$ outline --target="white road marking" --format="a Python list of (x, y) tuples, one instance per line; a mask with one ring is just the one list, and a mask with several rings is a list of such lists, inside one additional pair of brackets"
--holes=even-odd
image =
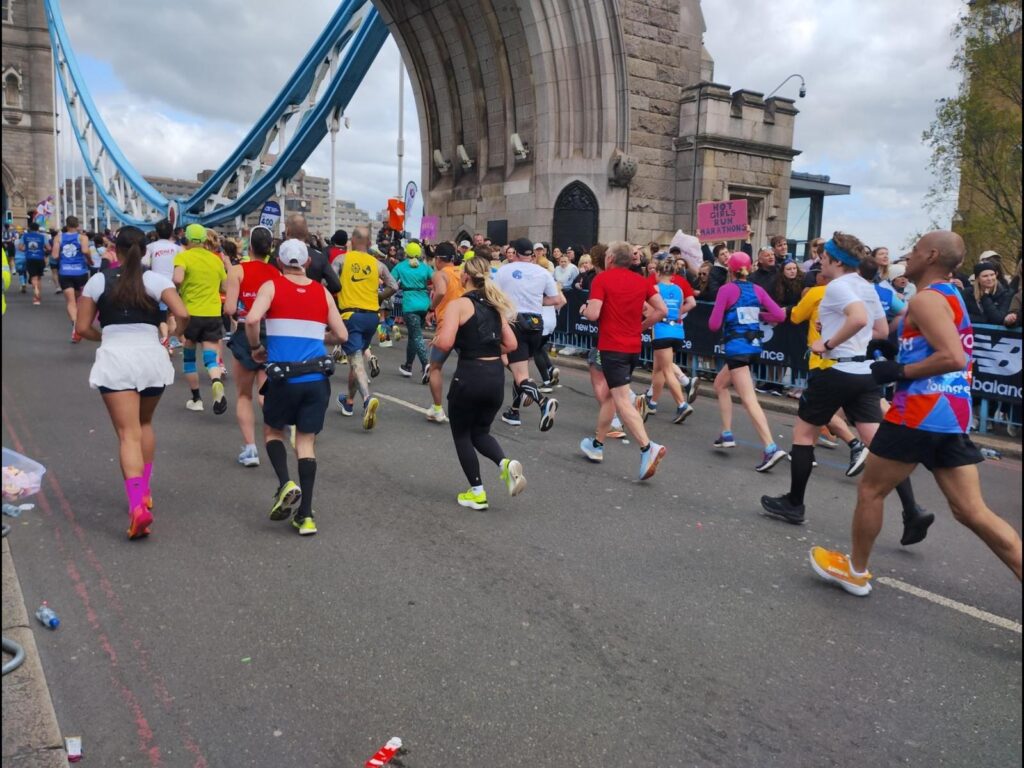
[(374, 396), (403, 406), (409, 409), (424, 415), (429, 414), (429, 409), (417, 405), (402, 399), (379, 392), (375, 392)]
[(1014, 621), (965, 604), (920, 588), (894, 578), (882, 576), (874, 579), (879, 583), (908, 593), (940, 605), (960, 612), (964, 614), (1018, 634), (1022, 634), (1022, 625)]

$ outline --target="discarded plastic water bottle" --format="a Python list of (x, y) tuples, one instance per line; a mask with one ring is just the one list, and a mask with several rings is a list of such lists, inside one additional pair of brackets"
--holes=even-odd
[(995, 449), (984, 447), (986, 448), (981, 448), (980, 452), (983, 458), (991, 460), (1001, 460), (1002, 456), (1001, 452)]
[(35, 613), (36, 618), (46, 627), (52, 630), (56, 630), (60, 624), (60, 620), (56, 613), (49, 607), (45, 600)]

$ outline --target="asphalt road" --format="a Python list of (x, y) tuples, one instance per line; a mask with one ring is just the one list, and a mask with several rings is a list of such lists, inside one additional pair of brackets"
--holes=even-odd
[[(244, 469), (234, 462), (241, 442), (233, 416), (186, 412), (184, 383), (177, 381), (158, 410), (154, 535), (129, 544), (115, 439), (99, 396), (86, 386), (93, 345), (69, 345), (64, 313), (51, 293), (39, 309), (15, 293), (3, 322), (3, 444), (21, 449), (49, 467), (37, 509), (14, 521), (11, 545), (30, 612), (45, 598), (63, 618), (59, 631), (35, 633), (62, 730), (83, 736), (85, 759), (92, 766), (361, 766), (391, 735), (403, 738), (407, 768), (447, 766), (1009, 766), (1021, 763), (1021, 586), (978, 540), (952, 520), (926, 472), (915, 475), (920, 502), (940, 514), (926, 543), (901, 549), (895, 497), (872, 565), (876, 577), (888, 577), (1017, 624), (1014, 630), (880, 582), (869, 599), (855, 599), (817, 580), (806, 563), (810, 544), (846, 546), (856, 483), (842, 476), (843, 453), (822, 450), (808, 496), (810, 521), (800, 529), (759, 516), (757, 497), (787, 488), (787, 466), (759, 476), (749, 422), (736, 417), (741, 446), (725, 456), (709, 449), (718, 427), (715, 405), (705, 393), (688, 423), (675, 427), (666, 412), (651, 418), (650, 431), (670, 452), (651, 483), (635, 483), (637, 446), (610, 445), (604, 466), (589, 465), (575, 450), (596, 415), (585, 373), (565, 370), (557, 423), (548, 435), (537, 432), (533, 408), (524, 427), (494, 426), (500, 442), (525, 465), (529, 488), (515, 500), (503, 495), (487, 466), (491, 510), (483, 513), (460, 509), (453, 498), (465, 487), (446, 426), (428, 424), (421, 413), (386, 399), (372, 434), (333, 408), (318, 447), (317, 537), (302, 538), (266, 517), (274, 481), (270, 468)], [(1019, 531), (1021, 524), (1021, 464), (1003, 460), (981, 468), (987, 498)], [(427, 389), (398, 375), (401, 349), (378, 351), (384, 366), (376, 391), (425, 406)], [(769, 413), (772, 427), (786, 446), (792, 419)]]

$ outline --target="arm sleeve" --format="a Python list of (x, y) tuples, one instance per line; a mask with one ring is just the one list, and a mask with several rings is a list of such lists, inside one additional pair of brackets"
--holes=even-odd
[(711, 331), (716, 332), (721, 329), (725, 312), (736, 300), (739, 294), (738, 288), (735, 283), (729, 283), (720, 288), (715, 299), (715, 303), (708, 321), (708, 326)]
[(147, 294), (155, 300), (160, 301), (163, 293), (166, 289), (175, 287), (172, 280), (163, 275), (151, 271), (143, 272), (143, 281)]
[(780, 323), (785, 321), (785, 312), (762, 287), (755, 285), (755, 292), (763, 309), (761, 316), (763, 321), (771, 323)]
[(590, 292), (589, 299), (592, 300), (604, 301), (606, 296), (604, 286), (605, 281), (600, 279), (601, 275), (599, 273), (593, 280), (590, 287)]
[(559, 294), (558, 286), (552, 275), (548, 273), (544, 291), (544, 295), (550, 297), (558, 296)]
[(820, 302), (820, 298), (815, 298), (814, 292), (808, 291), (792, 309), (790, 315), (790, 321), (794, 324), (799, 324), (809, 320), (813, 312), (815, 306)]
[(101, 272), (89, 278), (82, 290), (82, 295), (91, 299), (96, 303), (105, 290), (105, 275)]
[(703, 260), (707, 262), (713, 262), (714, 258), (711, 249), (706, 243), (701, 245), (701, 249), (702, 255)]
[[(384, 280), (385, 286), (397, 291), (399, 287), (398, 284), (392, 275), (386, 264), (378, 261), (380, 278)], [(340, 291), (341, 286), (339, 282), (335, 291), (334, 292)]]
[(646, 287), (646, 298), (649, 299), (656, 295), (661, 296), (657, 286), (657, 282), (652, 283), (648, 283)]
[(690, 282), (686, 278), (679, 276), (679, 282), (678, 284), (682, 292), (684, 300), (695, 295)]
[(890, 306), (894, 315), (898, 315), (905, 311), (907, 303), (894, 294), (892, 298)]

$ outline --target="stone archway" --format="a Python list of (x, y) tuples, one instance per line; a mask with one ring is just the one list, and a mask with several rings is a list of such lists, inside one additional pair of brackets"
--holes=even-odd
[(564, 250), (569, 246), (576, 248), (583, 247), (585, 252), (598, 242), (599, 214), (599, 206), (595, 195), (592, 190), (580, 181), (573, 181), (562, 190), (554, 204), (552, 228), (552, 246)]

